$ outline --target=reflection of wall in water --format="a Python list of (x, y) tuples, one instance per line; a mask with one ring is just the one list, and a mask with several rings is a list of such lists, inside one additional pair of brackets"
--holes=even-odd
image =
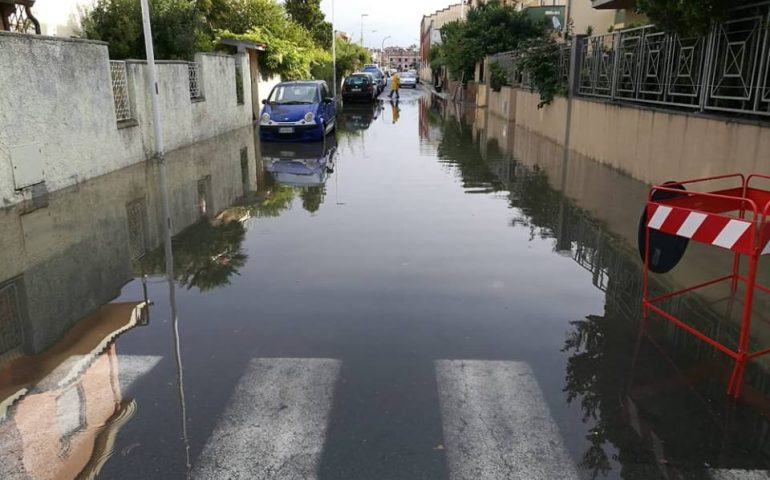
[[(12, 345), (22, 346), (11, 340), (19, 322), (23, 333), (23, 349), (29, 353), (40, 352), (55, 341), (76, 321), (92, 312), (100, 305), (118, 296), (122, 287), (135, 276), (131, 262), (161, 244), (163, 238), (157, 165), (140, 164), (86, 182), (76, 187), (51, 194), (47, 207), (28, 212), (19, 207), (0, 210), (0, 288), (11, 284), (17, 293), (18, 303), (0, 301), (0, 333), (7, 338), (0, 340), (0, 356)], [(201, 213), (200, 181), (204, 181), (205, 210), (215, 213), (227, 207), (243, 194), (245, 188), (255, 189), (256, 170), (253, 129), (248, 127), (167, 154), (169, 193), (174, 234), (200, 219)], [(242, 163), (244, 148), (247, 162)]]
[(140, 319), (143, 306), (132, 303), (110, 305), (80, 322), (48, 351), (41, 355), (20, 358), (0, 365), (0, 478), (16, 478), (23, 474), (38, 479), (90, 478), (112, 454), (114, 440), (117, 432), (133, 413), (135, 406), (133, 401), (124, 401), (119, 374), (119, 359), (114, 344), (109, 344), (116, 336), (134, 327)]

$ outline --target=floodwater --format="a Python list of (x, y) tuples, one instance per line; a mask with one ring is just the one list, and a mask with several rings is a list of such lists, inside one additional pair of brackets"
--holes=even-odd
[[(0, 210), (0, 479), (351, 479), (770, 479), (770, 384), (762, 364), (752, 363), (742, 401), (728, 401), (724, 393), (730, 366), (723, 355), (654, 316), (644, 329), (641, 320), (642, 273), (635, 242), (646, 186), (481, 110), (463, 110), (418, 91), (403, 91), (399, 105), (345, 106), (335, 137), (317, 145), (260, 145), (248, 128), (169, 154), (167, 191), (172, 221), (170, 231), (162, 220), (158, 166), (141, 165), (107, 175), (18, 208)], [(679, 299), (669, 307), (728, 344), (738, 337), (732, 307), (716, 290)], [(670, 275), (655, 277), (654, 290), (689, 285), (730, 266), (730, 258), (692, 246), (685, 261)], [(753, 343), (769, 345), (760, 311)], [(164, 249), (166, 234), (173, 236), (171, 257)]]

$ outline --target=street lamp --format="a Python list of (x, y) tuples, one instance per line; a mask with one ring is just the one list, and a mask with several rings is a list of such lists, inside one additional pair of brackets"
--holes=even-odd
[(364, 44), (364, 18), (368, 16), (369, 15), (364, 13), (362, 14), (361, 15), (361, 46), (365, 45)]
[(391, 35), (390, 35), (383, 38), (381, 46), (381, 58), (380, 56), (382, 66), (384, 67), (385, 65), (385, 59), (384, 44), (386, 40), (392, 37)]
[(335, 7), (334, 0), (332, 0), (332, 51), (333, 61), (332, 59), (333, 67), (333, 94), (336, 103), (337, 91), (337, 86), (336, 63), (336, 41), (337, 33), (335, 27)]

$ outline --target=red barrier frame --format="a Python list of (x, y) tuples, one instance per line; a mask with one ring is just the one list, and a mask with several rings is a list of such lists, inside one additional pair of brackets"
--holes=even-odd
[[(643, 311), (645, 323), (649, 318), (649, 312), (653, 311), (680, 328), (732, 358), (735, 363), (726, 393), (736, 399), (740, 397), (745, 374), (746, 364), (750, 360), (770, 353), (770, 348), (749, 352), (750, 331), (755, 290), (770, 294), (770, 288), (757, 283), (756, 279), (760, 257), (770, 238), (770, 229), (767, 222), (770, 211), (770, 191), (755, 189), (750, 186), (752, 178), (770, 180), (770, 175), (753, 174), (747, 177), (740, 173), (684, 181), (666, 185), (653, 186), (648, 195), (647, 205), (648, 219), (645, 229), (645, 263), (643, 283)], [(649, 297), (649, 271), (651, 219), (650, 213), (661, 205), (715, 217), (737, 219), (752, 223), (753, 232), (747, 251), (734, 250), (732, 274), (652, 298)], [(712, 338), (656, 305), (670, 298), (720, 283), (731, 280), (731, 295), (737, 294), (738, 282), (745, 282), (746, 289), (737, 351)], [(688, 189), (682, 190), (673, 186), (691, 186), (708, 182), (732, 179), (740, 179), (740, 186), (726, 190), (710, 192), (700, 192)], [(672, 199), (653, 201), (653, 194), (657, 191), (667, 191), (676, 194)], [(749, 270), (747, 276), (740, 275), (741, 256), (749, 256)], [(763, 210), (758, 209), (757, 202), (764, 204)], [(726, 214), (738, 211), (738, 217)], [(746, 219), (749, 212), (752, 220)]]

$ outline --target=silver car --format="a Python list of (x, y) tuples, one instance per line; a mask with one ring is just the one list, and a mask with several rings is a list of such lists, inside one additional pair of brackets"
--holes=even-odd
[(415, 74), (410, 72), (406, 72), (400, 75), (401, 85), (402, 88), (408, 88), (406, 87), (416, 88), (417, 84), (417, 78)]

